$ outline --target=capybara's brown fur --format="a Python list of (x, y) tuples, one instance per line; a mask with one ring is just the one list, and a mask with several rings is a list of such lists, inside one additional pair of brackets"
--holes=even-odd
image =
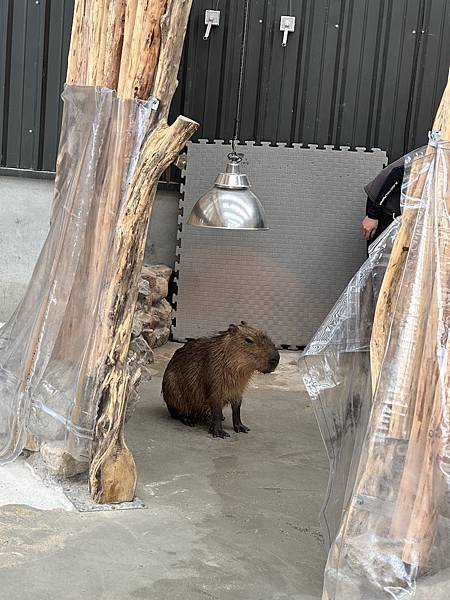
[(267, 335), (255, 327), (242, 322), (239, 326), (231, 325), (228, 330), (211, 337), (190, 341), (176, 351), (165, 371), (162, 388), (164, 400), (172, 417), (178, 419), (187, 425), (193, 426), (198, 422), (210, 422), (210, 434), (216, 437), (225, 437), (229, 435), (223, 429), (222, 408), (231, 403), (234, 429), (237, 433), (250, 431), (241, 421), (240, 414), (242, 395), (252, 375), (256, 371), (267, 373), (274, 371), (279, 363), (280, 356), (273, 343)]

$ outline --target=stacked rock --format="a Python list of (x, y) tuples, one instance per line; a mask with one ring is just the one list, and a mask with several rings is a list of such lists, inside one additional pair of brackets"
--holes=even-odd
[(144, 265), (141, 274), (141, 279), (139, 284), (138, 299), (133, 324), (132, 336), (128, 358), (129, 371), (131, 375), (131, 392), (127, 404), (126, 421), (130, 418), (134, 411), (138, 400), (138, 386), (145, 381), (151, 379), (150, 366), (153, 362), (153, 354), (152, 349), (163, 345), (169, 340), (172, 315), (172, 308), (166, 298), (168, 294), (169, 281), (173, 270), (165, 265)]
[(150, 348), (160, 347), (168, 341), (170, 333), (172, 309), (167, 299), (169, 282), (172, 272), (171, 268), (163, 265), (158, 265), (154, 266), (144, 265), (142, 270), (137, 303), (133, 326), (133, 339), (141, 337), (146, 341)]

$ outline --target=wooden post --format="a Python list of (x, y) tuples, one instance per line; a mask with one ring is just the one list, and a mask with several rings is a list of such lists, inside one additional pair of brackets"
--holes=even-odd
[[(394, 244), (377, 303), (371, 342), (371, 366), (374, 403), (368, 436), (368, 443), (348, 511), (341, 526), (340, 537), (356, 540), (368, 530), (386, 541), (386, 552), (398, 552), (401, 560), (416, 567), (427, 564), (435, 535), (439, 507), (442, 502), (442, 475), (439, 468), (440, 457), (448, 443), (448, 432), (443, 422), (445, 408), (448, 404), (449, 374), (448, 297), (446, 305), (439, 294), (448, 293), (450, 256), (448, 221), (449, 206), (448, 185), (449, 165), (435, 165), (434, 180), (437, 184), (431, 199), (425, 187), (429, 171), (423, 168), (423, 161), (419, 159), (411, 165), (410, 180), (406, 195), (432, 203), (426, 210), (411, 206), (404, 210), (400, 229)], [(450, 140), (450, 76), (432, 129), (440, 132), (441, 140)], [(420, 261), (412, 290), (404, 284), (408, 279), (407, 260), (418, 216), (422, 219), (420, 240), (414, 239), (421, 247), (413, 249)], [(393, 344), (398, 361), (397, 376), (390, 383), (389, 398), (377, 398), (389, 367)], [(371, 513), (364, 499), (373, 497), (393, 503), (394, 509), (392, 517)], [(428, 146), (425, 161), (436, 157), (436, 148)], [(435, 261), (436, 249), (441, 259), (440, 265)], [(416, 332), (409, 337), (408, 327)], [(411, 320), (405, 323), (405, 313)], [(441, 328), (447, 331), (447, 338)]]
[[(194, 121), (180, 116), (170, 127), (167, 122), (168, 112), (177, 84), (177, 76), (192, 0), (76, 0), (68, 65), (67, 82), (72, 85), (108, 87), (118, 90), (117, 122), (104, 148), (103, 168), (96, 179), (98, 195), (90, 213), (85, 242), (91, 251), (82, 253), (75, 275), (74, 290), (98, 290), (102, 282), (107, 282), (100, 301), (98, 323), (84, 354), (77, 381), (77, 392), (71, 412), (71, 421), (75, 425), (86, 405), (86, 390), (92, 390), (91, 406), (98, 409), (89, 479), (90, 491), (95, 500), (101, 503), (131, 501), (135, 494), (136, 470), (133, 458), (125, 443), (123, 429), (130, 377), (127, 371), (127, 360), (139, 278), (142, 266), (149, 218), (160, 175), (175, 159), (198, 126)], [(130, 152), (134, 144), (134, 133), (128, 129), (129, 119), (137, 107), (134, 99), (147, 100), (150, 94), (157, 98), (159, 105), (147, 123), (143, 144), (131, 182), (124, 187), (125, 176), (128, 171)], [(52, 280), (60, 271), (51, 272), (47, 287), (43, 294), (28, 353), (24, 358), (25, 365), (22, 389), (27, 389), (41, 339)], [(63, 358), (79, 313), (76, 308), (77, 292), (69, 298), (57, 342), (57, 349)], [(65, 199), (55, 199), (52, 219), (57, 214)], [(69, 433), (68, 448), (77, 443), (77, 437)], [(58, 162), (57, 179), (65, 166)], [(63, 268), (56, 259), (53, 264), (55, 269)], [(64, 246), (63, 234), (58, 241)]]
[(75, 4), (72, 27), (71, 40), (68, 57), (68, 64), (66, 80), (67, 84), (87, 85), (89, 35), (90, 11), (91, 0), (77, 0)]
[[(436, 521), (436, 503), (440, 501), (432, 480), (437, 477), (431, 456), (433, 450), (437, 450), (439, 415), (443, 417), (442, 406), (445, 402), (439, 382), (438, 347), (438, 298), (437, 265), (431, 260), (422, 270), (422, 279), (413, 291), (416, 311), (413, 326), (416, 331), (415, 342), (405, 349), (405, 370), (402, 375), (402, 384), (396, 383), (396, 404), (392, 409), (389, 425), (389, 434), (394, 445), (396, 440), (404, 440), (407, 444), (406, 457), (391, 526), (391, 534), (398, 539), (405, 539), (405, 547), (402, 557), (407, 564), (426, 565), (434, 536)], [(387, 343), (392, 331), (390, 327), (395, 311), (398, 315), (402, 315), (402, 305), (397, 306), (402, 277), (414, 229), (416, 209), (410, 207), (405, 210), (400, 231), (393, 248), (377, 306), (371, 344), (371, 355), (373, 385), (377, 381)], [(450, 140), (450, 81), (449, 77), (432, 129), (439, 131), (443, 140)], [(428, 172), (420, 173), (420, 160), (412, 165), (411, 180), (407, 193), (411, 197), (422, 197)], [(432, 256), (436, 232), (431, 222), (423, 227), (420, 252), (423, 257)], [(427, 213), (428, 218), (441, 224), (439, 231), (442, 257), (449, 256), (449, 248), (445, 245), (448, 237), (445, 209), (443, 215)], [(443, 190), (448, 185), (446, 169), (441, 165), (436, 174), (439, 184), (433, 192), (437, 195), (441, 189), (441, 197), (436, 197), (434, 211), (444, 210), (439, 203), (446, 202)], [(439, 266), (446, 285), (445, 277), (448, 261)], [(429, 146), (426, 154), (435, 154), (435, 149)]]
[[(407, 525), (404, 535), (405, 541), (402, 558), (406, 564), (422, 566), (427, 564), (436, 532), (438, 510), (446, 500), (448, 480), (442, 473), (442, 466), (447, 462), (446, 455), (450, 436), (447, 411), (450, 389), (450, 365), (449, 304), (448, 299), (450, 280), (450, 237), (449, 216), (450, 208), (449, 175), (450, 162), (438, 155), (435, 166), (434, 202), (430, 244), (434, 247), (432, 264), (428, 269), (433, 272), (431, 302), (423, 307), (424, 329), (426, 324), (426, 335), (422, 361), (418, 367), (421, 390), (417, 395), (406, 459), (391, 530), (396, 531), (397, 521), (401, 514), (409, 516), (408, 524), (403, 516), (400, 522)], [(450, 134), (450, 122), (447, 130), (443, 135)]]
[(147, 96), (150, 90), (159, 101), (160, 107), (149, 125), (149, 132), (125, 202), (118, 217), (114, 246), (110, 257), (111, 271), (102, 308), (101, 326), (95, 335), (94, 356), (106, 361), (100, 368), (101, 374), (93, 396), (99, 401), (99, 415), (95, 434), (94, 451), (89, 477), (90, 491), (97, 503), (130, 501), (134, 496), (136, 472), (133, 458), (124, 441), (123, 427), (129, 381), (126, 364), (137, 294), (138, 280), (142, 265), (149, 218), (159, 176), (174, 160), (198, 125), (189, 119), (180, 116), (171, 127), (167, 123), (168, 110), (177, 84), (177, 74), (192, 0), (137, 0), (137, 2), (128, 2), (125, 19), (123, 47), (118, 84), (119, 96), (126, 98)]
[(96, 431), (95, 452), (90, 471), (90, 491), (97, 502), (116, 502), (130, 500), (134, 497), (135, 479), (135, 469), (131, 454), (124, 443), (123, 434), (123, 420), (126, 406), (128, 379), (125, 368), (137, 295), (137, 285), (142, 265), (149, 214), (154, 197), (159, 174), (174, 160), (197, 125), (181, 117), (170, 128), (162, 127), (152, 135), (143, 151), (137, 174), (129, 192), (126, 208), (119, 218), (118, 235), (113, 254), (116, 267), (108, 292), (108, 298), (103, 310), (105, 327), (101, 334), (101, 343), (107, 342), (110, 350), (105, 370), (105, 378), (100, 384), (99, 395), (102, 399), (101, 408)]
[(102, 36), (100, 42), (100, 50), (98, 59), (99, 67), (97, 71), (96, 85), (106, 87), (112, 89), (117, 89), (123, 47), (125, 16), (127, 0), (118, 0), (117, 2), (108, 2), (108, 9), (106, 17), (106, 25), (102, 30)]
[[(374, 392), (376, 386), (389, 335), (390, 326), (400, 287), (400, 280), (403, 272), (415, 220), (415, 209), (409, 208), (403, 213), (399, 232), (395, 240), (387, 268), (383, 280), (376, 309), (371, 340), (371, 361), (372, 383)], [(433, 130), (441, 132), (442, 139), (450, 139), (450, 75), (440, 103), (433, 125)], [(411, 182), (407, 194), (413, 197), (421, 197), (426, 177), (418, 174), (419, 165), (412, 165)], [(435, 150), (429, 146), (426, 152), (431, 153)]]
[(130, 7), (125, 24), (125, 47), (127, 52), (126, 61), (122, 59), (118, 87), (118, 96), (124, 98), (136, 98), (147, 99), (153, 90), (153, 84), (161, 46), (161, 21), (166, 9), (167, 0), (138, 0), (136, 6)]

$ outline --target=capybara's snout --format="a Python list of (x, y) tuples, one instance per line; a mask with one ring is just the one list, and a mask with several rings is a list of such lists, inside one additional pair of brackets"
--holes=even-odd
[(278, 365), (280, 360), (280, 356), (279, 352), (275, 349), (269, 354), (267, 374), (268, 373), (274, 372)]

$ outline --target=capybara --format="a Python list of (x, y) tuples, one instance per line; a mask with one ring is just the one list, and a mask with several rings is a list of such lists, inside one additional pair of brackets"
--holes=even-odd
[(249, 428), (242, 423), (240, 413), (243, 393), (254, 371), (265, 373), (274, 372), (279, 362), (280, 356), (273, 343), (267, 335), (255, 327), (242, 322), (240, 325), (230, 325), (229, 329), (214, 336), (190, 341), (176, 351), (168, 365), (164, 374), (162, 388), (164, 400), (172, 417), (178, 419), (186, 425), (193, 426), (199, 422), (210, 422), (209, 432), (215, 437), (223, 438), (230, 435), (223, 429), (222, 408), (231, 403), (232, 411), (233, 427), (236, 432), (248, 432)]

